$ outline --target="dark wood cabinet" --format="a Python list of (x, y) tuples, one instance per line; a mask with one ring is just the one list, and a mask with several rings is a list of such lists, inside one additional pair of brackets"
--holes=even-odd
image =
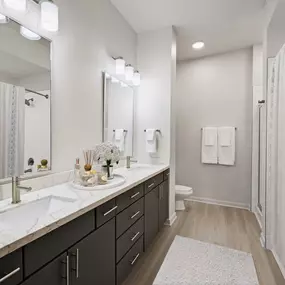
[(144, 242), (145, 246), (145, 250), (147, 249), (152, 242), (156, 236), (159, 230), (159, 210), (158, 212), (159, 204), (159, 186), (148, 193), (145, 197), (145, 240)]
[(67, 252), (70, 257), (70, 285), (93, 285), (97, 284), (104, 285), (115, 285), (115, 267), (116, 263), (115, 256), (115, 219), (114, 218), (96, 231), (92, 233), (74, 246)]
[(22, 249), (20, 249), (0, 259), (0, 281), (1, 285), (16, 285), (20, 283), (23, 279), (23, 275), (22, 254)]
[(165, 223), (168, 218), (169, 214), (169, 181), (167, 178), (161, 185), (160, 183), (159, 190), (159, 230), (163, 228)]
[(69, 258), (65, 252), (64, 254), (54, 260), (42, 269), (37, 272), (25, 281), (22, 285), (40, 285), (38, 284), (45, 285), (69, 285), (69, 280), (68, 264), (69, 266), (68, 258)]

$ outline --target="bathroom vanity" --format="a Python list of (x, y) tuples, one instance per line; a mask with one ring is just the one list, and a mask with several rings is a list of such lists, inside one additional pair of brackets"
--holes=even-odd
[[(42, 226), (37, 225), (34, 230), (26, 229), (27, 235), (21, 235), (15, 228), (14, 240), (10, 238), (13, 234), (0, 231), (0, 285), (36, 285), (40, 284), (53, 285), (71, 285), (75, 284), (82, 285), (94, 284), (103, 285), (122, 284), (140, 258), (150, 245), (168, 218), (169, 176), (168, 166), (157, 166), (144, 169), (138, 169), (128, 172), (130, 178), (125, 185), (109, 190), (97, 191), (101, 193), (87, 193), (91, 196), (85, 200), (88, 195), (78, 190), (70, 190), (70, 185), (58, 185), (56, 190), (46, 190), (46, 192), (56, 191), (60, 194), (59, 188), (63, 187), (76, 194), (79, 201), (74, 202), (75, 206), (61, 212), (49, 225), (48, 221)], [(5, 233), (7, 240), (5, 244)]]

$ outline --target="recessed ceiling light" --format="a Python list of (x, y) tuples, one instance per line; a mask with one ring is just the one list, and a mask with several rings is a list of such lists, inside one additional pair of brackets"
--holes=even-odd
[(20, 31), (21, 35), (30, 40), (39, 40), (42, 38), (39, 35), (26, 28), (22, 26), (21, 25)]
[(193, 49), (198, 49), (196, 50), (201, 49), (205, 47), (205, 43), (201, 41), (197, 41), (199, 42), (195, 42), (192, 46)]

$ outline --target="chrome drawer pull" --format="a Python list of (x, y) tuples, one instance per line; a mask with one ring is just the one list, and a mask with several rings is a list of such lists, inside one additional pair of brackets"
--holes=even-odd
[(132, 217), (131, 215), (131, 219), (132, 219), (139, 215), (140, 213), (140, 211), (136, 212)]
[(131, 265), (134, 265), (135, 261), (136, 262), (140, 255), (140, 253), (139, 252), (133, 260), (132, 262), (131, 260)]
[(139, 232), (132, 237), (134, 238), (131, 238), (131, 241), (134, 241), (140, 234), (140, 232)]
[(113, 212), (114, 211), (119, 207), (117, 206), (115, 206), (115, 207), (108, 211), (109, 212), (104, 213), (104, 216), (106, 216)]
[(151, 184), (147, 187), (150, 188), (154, 186), (156, 184), (154, 183)]
[(65, 279), (66, 279), (66, 285), (70, 285), (70, 271), (69, 273), (70, 268), (70, 264), (69, 255), (66, 256), (66, 261), (62, 261), (62, 263), (66, 265), (66, 277), (61, 277)]
[(20, 267), (18, 267), (18, 268), (14, 270), (2, 278), (0, 279), (0, 283), (1, 283), (8, 279), (20, 271)]
[(131, 196), (130, 198), (133, 199), (141, 193), (139, 192), (137, 192), (137, 193)]
[(79, 276), (79, 249), (76, 249), (76, 254), (73, 254), (71, 255), (76, 257), (76, 269), (71, 269), (74, 270), (76, 273), (76, 277), (78, 280)]

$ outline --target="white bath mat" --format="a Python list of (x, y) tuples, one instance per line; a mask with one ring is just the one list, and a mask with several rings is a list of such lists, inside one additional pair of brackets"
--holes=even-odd
[(154, 285), (259, 285), (253, 259), (251, 254), (195, 240), (178, 236), (176, 236), (174, 241), (171, 246), (162, 266), (153, 284)]

